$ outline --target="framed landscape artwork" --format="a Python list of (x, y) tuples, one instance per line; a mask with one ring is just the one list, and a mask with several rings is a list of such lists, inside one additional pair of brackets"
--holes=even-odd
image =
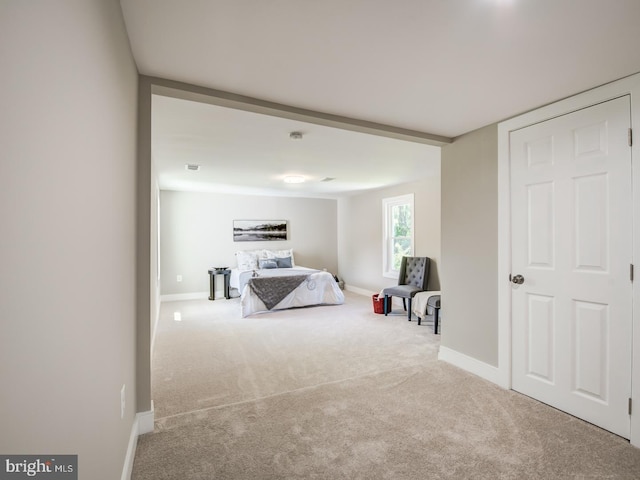
[(235, 242), (258, 241), (278, 241), (287, 240), (287, 220), (233, 220), (233, 238)]

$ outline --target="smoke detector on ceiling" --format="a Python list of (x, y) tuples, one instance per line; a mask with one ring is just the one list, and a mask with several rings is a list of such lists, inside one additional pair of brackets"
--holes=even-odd
[(303, 135), (302, 132), (296, 131), (294, 131), (290, 133), (290, 139), (297, 140), (298, 140), (302, 139)]

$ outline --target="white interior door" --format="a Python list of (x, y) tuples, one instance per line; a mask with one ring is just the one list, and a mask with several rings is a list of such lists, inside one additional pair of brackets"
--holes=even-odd
[(632, 201), (631, 150), (628, 140), (630, 121), (630, 98), (625, 96), (512, 132), (510, 138), (512, 225), (512, 274), (516, 282), (523, 276), (523, 284), (512, 283), (512, 387), (516, 390), (627, 438), (630, 434), (629, 400), (631, 393), (632, 291), (630, 271), (632, 260)]

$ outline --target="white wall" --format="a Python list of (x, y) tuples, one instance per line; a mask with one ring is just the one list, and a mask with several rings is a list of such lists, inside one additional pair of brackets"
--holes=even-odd
[(382, 277), (383, 227), (382, 199), (412, 193), (414, 194), (415, 222), (415, 256), (429, 256), (432, 260), (428, 289), (433, 290), (440, 290), (439, 274), (441, 250), (440, 235), (440, 171), (435, 169), (433, 176), (414, 182), (377, 190), (339, 199), (338, 204), (338, 250), (339, 274), (347, 286), (371, 292), (378, 292), (384, 287), (397, 284), (397, 280)]
[[(79, 454), (80, 478), (112, 480), (120, 478), (135, 411), (135, 193), (137, 72), (131, 56), (118, 1), (41, 1), (3, 0), (0, 4), (0, 172), (0, 266), (0, 451), (4, 454)], [(126, 413), (120, 419), (120, 388), (126, 384)]]
[[(211, 193), (196, 193), (169, 191), (162, 191), (160, 200), (161, 220), (161, 295), (207, 292), (209, 288), (208, 269), (213, 266), (235, 267), (235, 252), (239, 250), (251, 250), (260, 248), (277, 249), (293, 248), (296, 264), (319, 269), (326, 268), (329, 272), (337, 273), (337, 200), (321, 199), (235, 195)], [(263, 242), (233, 242), (233, 219), (238, 220), (288, 220), (288, 240)], [(182, 275), (183, 281), (177, 282), (177, 275)]]

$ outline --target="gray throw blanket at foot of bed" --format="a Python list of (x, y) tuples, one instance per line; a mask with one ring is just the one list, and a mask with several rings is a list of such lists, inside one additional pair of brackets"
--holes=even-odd
[(248, 282), (249, 288), (251, 288), (270, 311), (274, 307), (291, 292), (307, 279), (308, 275), (296, 275), (294, 276), (268, 277), (257, 277), (251, 278)]

